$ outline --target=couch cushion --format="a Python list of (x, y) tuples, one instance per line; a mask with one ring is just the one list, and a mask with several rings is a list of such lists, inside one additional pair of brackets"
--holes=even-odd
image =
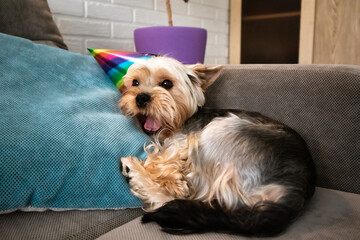
[(46, 0), (0, 0), (0, 32), (33, 40), (33, 41), (60, 48), (67, 49), (67, 47), (63, 40), (58, 28), (55, 23)]
[(11, 240), (28, 239), (53, 239), (66, 239), (83, 240), (94, 239), (142, 215), (143, 211), (139, 208), (135, 208), (133, 209), (111, 210), (74, 211), (64, 211), (58, 212), (54, 211), (36, 212), (26, 212), (18, 211), (8, 214), (4, 214), (0, 215), (0, 227), (1, 239)]
[[(298, 218), (285, 232), (275, 239), (334, 239), (358, 240), (360, 235), (360, 195), (321, 188), (317, 188), (314, 197), (303, 215)], [(140, 217), (132, 221), (119, 227), (100, 237), (99, 240), (114, 239), (140, 239), (144, 240), (149, 239), (180, 240), (212, 240), (249, 239), (247, 238), (234, 235), (216, 233), (194, 234), (182, 236), (171, 235), (161, 231), (159, 226), (154, 223), (140, 224)]]
[(359, 135), (360, 129), (360, 66), (340, 65), (229, 65), (206, 93), (206, 105), (216, 108), (233, 108), (259, 112), (267, 116), (287, 124), (301, 134), (308, 144), (316, 166), (318, 179), (317, 186), (356, 193), (360, 193), (360, 163), (359, 159), (360, 153)]
[(108, 209), (141, 206), (141, 201), (130, 193), (128, 184), (120, 172), (120, 160), (122, 156), (135, 155), (143, 159), (147, 156), (142, 148), (149, 138), (138, 130), (133, 121), (120, 114), (116, 107), (120, 93), (97, 63), (92, 57), (73, 53), (60, 49), (34, 43), (28, 40), (8, 35), (0, 34), (1, 49), (0, 60), (0, 202), (0, 211), (10, 211), (24, 208), (28, 210), (47, 209)]

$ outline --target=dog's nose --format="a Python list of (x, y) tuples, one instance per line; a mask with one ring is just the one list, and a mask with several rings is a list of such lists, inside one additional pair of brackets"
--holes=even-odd
[(139, 93), (136, 97), (136, 103), (137, 107), (141, 108), (145, 107), (145, 106), (151, 99), (151, 98), (148, 94), (142, 93), (140, 95)]

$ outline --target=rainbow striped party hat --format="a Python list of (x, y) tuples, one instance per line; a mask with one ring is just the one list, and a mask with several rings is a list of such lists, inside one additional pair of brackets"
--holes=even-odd
[(136, 62), (148, 59), (153, 55), (134, 52), (123, 51), (119, 51), (104, 49), (94, 49), (88, 48), (89, 51), (106, 73), (117, 88), (121, 88), (124, 83), (123, 78), (126, 74), (129, 67)]

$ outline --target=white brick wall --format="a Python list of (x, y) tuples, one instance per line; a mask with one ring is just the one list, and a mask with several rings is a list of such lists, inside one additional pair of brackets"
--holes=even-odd
[[(70, 51), (88, 54), (86, 47), (97, 48), (102, 48), (135, 51), (133, 36), (133, 30), (140, 27), (153, 26), (158, 25), (163, 26), (167, 26), (167, 17), (165, 4), (165, 0), (48, 0), (49, 5), (54, 15), (54, 19), (58, 26)], [(183, 0), (171, 0), (174, 26), (184, 26), (201, 27), (207, 29), (208, 33), (208, 37), (205, 61), (206, 64), (223, 64), (228, 63), (229, 41), (229, 0), (189, 0), (189, 3), (184, 3)]]

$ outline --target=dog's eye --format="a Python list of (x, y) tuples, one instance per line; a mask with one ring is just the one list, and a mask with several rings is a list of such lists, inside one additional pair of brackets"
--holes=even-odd
[(132, 82), (132, 86), (138, 86), (139, 84), (138, 80), (134, 79)]
[(173, 87), (173, 83), (169, 80), (168, 79), (164, 80), (164, 81), (160, 83), (160, 86), (168, 90), (172, 88)]

